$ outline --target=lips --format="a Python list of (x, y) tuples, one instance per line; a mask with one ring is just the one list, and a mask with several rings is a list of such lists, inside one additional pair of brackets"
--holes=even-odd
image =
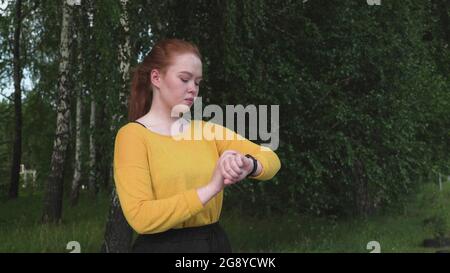
[(185, 100), (190, 102), (194, 102), (194, 98), (186, 98)]

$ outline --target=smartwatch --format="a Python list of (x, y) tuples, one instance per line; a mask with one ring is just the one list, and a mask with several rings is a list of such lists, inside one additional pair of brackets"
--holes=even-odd
[(248, 154), (246, 154), (245, 157), (250, 158), (253, 162), (253, 167), (252, 171), (245, 177), (247, 178), (251, 176), (256, 172), (257, 168), (258, 164), (257, 166), (257, 161), (252, 155)]

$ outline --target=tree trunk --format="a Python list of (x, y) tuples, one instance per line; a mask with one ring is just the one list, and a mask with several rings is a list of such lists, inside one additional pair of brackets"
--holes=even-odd
[(96, 105), (94, 97), (92, 97), (90, 108), (91, 108), (90, 115), (90, 126), (89, 147), (89, 179), (88, 183), (90, 188), (94, 188), (98, 189), (98, 186), (96, 182), (96, 149), (94, 138), (95, 125), (96, 115)]
[(12, 158), (10, 182), (9, 195), (10, 200), (18, 197), (19, 189), (19, 177), (22, 147), (22, 126), (21, 93), (21, 84), (22, 74), (20, 60), (20, 37), (21, 33), (22, 11), (22, 1), (18, 0), (16, 3), (15, 21), (16, 25), (14, 36), (13, 62), (14, 70), (13, 74), (14, 80), (14, 90), (15, 124), (13, 154)]
[(353, 180), (355, 184), (355, 211), (357, 215), (365, 217), (370, 216), (373, 212), (373, 208), (369, 193), (369, 188), (367, 178), (364, 174), (365, 169), (363, 164), (358, 158), (354, 162), (352, 172)]
[[(75, 165), (72, 183), (71, 193), (70, 197), (71, 205), (74, 206), (77, 204), (78, 200), (79, 192), (81, 177), (81, 154), (82, 140), (81, 136), (82, 116), (82, 101), (80, 93), (81, 90), (78, 90), (76, 100), (77, 98), (76, 107), (76, 127), (75, 160)], [(81, 63), (80, 68), (81, 70)]]
[(70, 27), (72, 19), (72, 12), (71, 7), (63, 0), (62, 12), (63, 10), (60, 48), (59, 81), (58, 88), (57, 109), (56, 132), (51, 161), (51, 170), (48, 178), (44, 201), (44, 207), (42, 219), (43, 223), (55, 223), (60, 222), (62, 214), (63, 182), (63, 172), (65, 159), (69, 138), (70, 102), (70, 91), (68, 87), (68, 82), (70, 51), (71, 46)]
[[(105, 233), (104, 243), (101, 250), (103, 252), (129, 252), (130, 250), (132, 237), (132, 229), (128, 224), (123, 214), (115, 188), (114, 183), (112, 183), (113, 190), (112, 191), (111, 207)], [(118, 126), (124, 119), (124, 114), (127, 103), (127, 94), (129, 79), (130, 57), (131, 51), (129, 29), (129, 21), (127, 9), (128, 4), (128, 0), (121, 0), (120, 2), (122, 11), (120, 18), (120, 23), (122, 28), (123, 36), (122, 42), (119, 46), (119, 52), (120, 70), (122, 77), (122, 87), (119, 93), (119, 98), (118, 109), (113, 114), (111, 129), (112, 134), (115, 135)], [(113, 168), (112, 163), (110, 168)]]
[(106, 228), (104, 241), (100, 252), (107, 253), (123, 253), (130, 252), (132, 238), (133, 232), (131, 228), (125, 218), (122, 211), (116, 191), (114, 186), (112, 191), (112, 195), (110, 211)]
[[(91, 69), (88, 72), (88, 75), (95, 75), (89, 77), (89, 85), (90, 107), (89, 134), (89, 162), (88, 185), (88, 189), (92, 198), (95, 198), (98, 192), (99, 188), (97, 180), (97, 163), (96, 159), (97, 155), (97, 149), (95, 141), (96, 137), (96, 123), (97, 115), (96, 111), (97, 105), (95, 92), (96, 92), (95, 84), (95, 80), (98, 74), (98, 68), (95, 66), (90, 66)], [(94, 40), (93, 32), (94, 24), (94, 3), (92, 0), (88, 0), (85, 2), (87, 9), (87, 18), (88, 32), (89, 45), (88, 50), (91, 57), (95, 59), (98, 54), (95, 46), (90, 46), (96, 44)]]
[(70, 196), (70, 200), (71, 206), (75, 206), (78, 203), (79, 191), (81, 180), (82, 167), (81, 156), (82, 139), (81, 134), (82, 121), (83, 105), (82, 96), (84, 92), (84, 88), (83, 67), (84, 69), (83, 63), (82, 34), (82, 21), (81, 19), (83, 15), (82, 10), (78, 8), (77, 17), (77, 46), (78, 54), (76, 62), (78, 63), (78, 68), (75, 74), (77, 78), (76, 91), (76, 108), (75, 149), (75, 157), (74, 170), (71, 189)]

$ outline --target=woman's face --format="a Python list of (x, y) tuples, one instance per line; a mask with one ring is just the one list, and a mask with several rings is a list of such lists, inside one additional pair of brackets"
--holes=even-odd
[(200, 81), (202, 80), (202, 64), (200, 59), (195, 55), (191, 53), (177, 55), (173, 58), (172, 63), (163, 74), (155, 73), (155, 74), (159, 74), (159, 80), (153, 82), (154, 76), (154, 72), (152, 70), (152, 83), (159, 88), (159, 95), (162, 103), (163, 103), (172, 110), (177, 107), (185, 108), (189, 110), (198, 94)]

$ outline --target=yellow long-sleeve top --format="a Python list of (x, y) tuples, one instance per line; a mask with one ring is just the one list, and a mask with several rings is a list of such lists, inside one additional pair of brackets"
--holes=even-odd
[(244, 138), (225, 127), (208, 122), (192, 120), (183, 133), (173, 137), (160, 134), (152, 131), (135, 122), (131, 122), (123, 126), (118, 132), (115, 140), (114, 157), (114, 176), (117, 192), (124, 215), (131, 227), (139, 234), (146, 234), (162, 232), (172, 228), (178, 228), (200, 226), (217, 222), (221, 212), (223, 196), (223, 190), (203, 206), (197, 193), (197, 189), (209, 183), (220, 155), (226, 150), (234, 150), (244, 154), (250, 154), (258, 160), (263, 167), (262, 173), (252, 179), (263, 180), (271, 179), (278, 171), (281, 165), (278, 156), (271, 150), (256, 144)]

